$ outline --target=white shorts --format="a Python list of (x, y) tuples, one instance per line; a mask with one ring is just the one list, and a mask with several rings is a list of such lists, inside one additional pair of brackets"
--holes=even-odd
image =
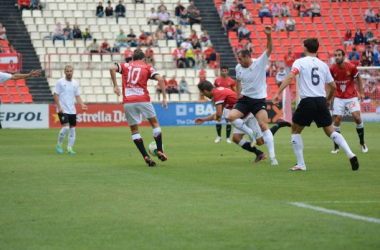
[(360, 104), (357, 97), (355, 97), (353, 98), (348, 99), (336, 98), (334, 99), (333, 110), (333, 115), (338, 115), (343, 116), (344, 114), (345, 108), (347, 108), (350, 113), (357, 112), (355, 111), (360, 111)]
[[(251, 112), (247, 117), (243, 119), (243, 120), (245, 124), (246, 125), (254, 131), (256, 139), (262, 137), (263, 135), (260, 127), (258, 123), (256, 118), (255, 117)], [(234, 127), (233, 134), (245, 134), (245, 132), (240, 130)]]
[(129, 126), (139, 124), (144, 120), (155, 117), (156, 115), (153, 105), (149, 102), (143, 102), (139, 103), (128, 103), (124, 104), (124, 108), (125, 114), (126, 119), (129, 124)]

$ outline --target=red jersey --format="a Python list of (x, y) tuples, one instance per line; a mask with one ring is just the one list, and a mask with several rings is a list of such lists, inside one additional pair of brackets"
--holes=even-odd
[(206, 77), (207, 73), (205, 70), (201, 70), (199, 73), (199, 81), (201, 82), (206, 81)]
[(152, 79), (158, 74), (152, 66), (144, 63), (140, 61), (133, 61), (135, 62), (117, 64), (118, 68), (118, 72), (122, 74), (122, 83), (123, 103), (131, 103), (146, 102), (150, 102), (149, 93), (147, 89), (147, 83), (148, 79)]
[(170, 81), (169, 79), (168, 86), (171, 88), (177, 88), (178, 86), (177, 81), (171, 79)]
[(207, 49), (203, 52), (206, 56), (206, 60), (207, 59), (212, 55), (210, 54), (215, 53), (215, 50), (213, 49)]
[(343, 68), (341, 68), (336, 64), (332, 65), (330, 68), (330, 72), (337, 86), (337, 88), (334, 94), (334, 97), (345, 99), (353, 98), (358, 96), (358, 94), (355, 88), (355, 82), (354, 80), (358, 77), (359, 73), (355, 65), (345, 62), (343, 64)]
[(125, 50), (124, 53), (124, 58), (132, 58), (132, 57), (134, 53), (132, 50)]
[(235, 82), (232, 78), (227, 76), (227, 78), (223, 78), (222, 76), (216, 78), (214, 84), (216, 88), (221, 87), (227, 88), (233, 90), (233, 89), (235, 86)]
[(230, 89), (221, 87), (220, 87), (213, 89), (213, 102), (215, 106), (218, 105), (222, 105), (224, 109), (225, 108), (228, 109), (232, 109), (235, 104), (236, 104), (237, 100), (237, 96), (235, 92)]
[(236, 22), (238, 22), (243, 18), (243, 14), (239, 11), (232, 11), (231, 14), (234, 18)]

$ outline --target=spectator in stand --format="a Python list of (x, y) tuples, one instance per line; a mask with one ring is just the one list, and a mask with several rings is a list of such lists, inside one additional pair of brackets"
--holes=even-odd
[(286, 2), (283, 2), (282, 4), (281, 11), (281, 15), (284, 17), (290, 17), (290, 11), (289, 6), (287, 6)]
[(13, 45), (9, 45), (9, 49), (8, 53), (15, 54), (18, 52), (15, 50)]
[(148, 46), (148, 38), (147, 34), (143, 31), (145, 30), (141, 30), (141, 33), (139, 37), (139, 44), (142, 46)]
[(376, 42), (376, 38), (373, 32), (372, 32), (371, 28), (368, 28), (366, 33), (365, 34), (365, 42), (366, 44), (370, 44), (372, 42)]
[(181, 47), (185, 50), (190, 49), (192, 49), (192, 45), (190, 40), (191, 39), (187, 38), (184, 40), (185, 41), (181, 43)]
[(239, 41), (240, 41), (245, 38), (246, 39), (250, 39), (251, 32), (247, 28), (245, 23), (242, 23), (238, 30), (238, 35)]
[(230, 16), (228, 20), (226, 25), (225, 26), (225, 35), (229, 35), (228, 34), (230, 30), (237, 32), (235, 33), (238, 33), (238, 27), (239, 29), (238, 22), (237, 24), (233, 16)]
[(247, 39), (247, 40), (244, 46), (244, 49), (248, 50), (250, 53), (254, 53), (254, 48), (251, 42), (251, 39)]
[(240, 24), (240, 21), (241, 23), (244, 19), (244, 16), (240, 9), (236, 6), (234, 10), (231, 12), (231, 16), (233, 16), (235, 20), (236, 23)]
[(157, 9), (157, 12), (160, 12), (161, 8), (164, 8), (165, 12), (167, 11), (167, 7), (164, 5), (164, 1), (162, 0), (160, 2), (160, 4)]
[(168, 84), (168, 88), (167, 91), (169, 94), (172, 93), (179, 93), (178, 86), (178, 84), (176, 80), (176, 75), (172, 75), (174, 76), (169, 80)]
[(177, 44), (178, 45), (182, 43), (184, 41), (185, 37), (182, 31), (182, 26), (180, 25), (175, 25), (175, 37)]
[(189, 19), (190, 29), (192, 29), (192, 26), (197, 23), (197, 24), (201, 24), (201, 21), (202, 19), (200, 15), (200, 12), (196, 10), (193, 10), (193, 11), (189, 13)]
[(300, 6), (300, 9), (299, 14), (301, 17), (308, 16), (310, 15), (309, 10), (306, 6), (306, 1), (303, 1)]
[(188, 89), (188, 84), (186, 80), (185, 81), (185, 76), (182, 76), (181, 80), (179, 84), (179, 92), (181, 93), (185, 93), (190, 94), (190, 91)]
[(118, 19), (121, 17), (124, 17), (125, 19), (126, 15), (126, 10), (124, 6), (122, 5), (122, 1), (119, 1), (119, 4), (115, 7), (115, 11), (116, 23), (118, 23)]
[(358, 28), (355, 34), (354, 40), (354, 44), (356, 45), (363, 44), (365, 43), (365, 39), (363, 35), (363, 33), (362, 33), (360, 28)]
[(376, 19), (375, 16), (376, 18), (375, 12), (374, 12), (372, 7), (370, 7), (365, 13), (365, 21), (368, 23), (376, 23)]
[(6, 33), (6, 28), (2, 26), (4, 25), (0, 22), (0, 40), (7, 40)]
[(86, 28), (84, 32), (83, 31), (82, 35), (85, 42), (87, 39), (92, 39), (92, 35), (90, 33), (88, 28)]
[(13, 74), (17, 73), (17, 68), (13, 61), (14, 60), (10, 60), (6, 73)]
[(374, 54), (374, 60), (375, 66), (380, 66), (380, 46), (378, 46), (377, 49), (376, 53), (375, 51)]
[(370, 63), (366, 56), (363, 55), (362, 58), (361, 62), (361, 66), (366, 67), (370, 66)]
[(250, 11), (246, 11), (245, 15), (244, 13), (243, 21), (247, 24), (256, 24), (256, 22), (254, 20), (252, 15)]
[(375, 17), (376, 21), (376, 29), (378, 29), (378, 25), (380, 21), (380, 7), (378, 11), (378, 12)]
[(293, 16), (289, 16), (289, 17), (286, 22), (286, 29), (288, 33), (288, 35), (290, 31), (294, 31), (295, 29), (296, 22), (295, 21), (292, 17)]
[(200, 82), (206, 81), (207, 75), (207, 73), (203, 65), (202, 64), (201, 69), (198, 74), (199, 79), (199, 83)]
[(129, 44), (131, 47), (135, 47), (139, 45), (137, 36), (134, 33), (133, 29), (130, 29), (130, 32), (127, 36), (127, 40)]
[(42, 11), (43, 7), (41, 1), (39, 0), (32, 0), (31, 3), (31, 9), (34, 10), (38, 10)]
[(97, 39), (93, 39), (93, 42), (88, 46), (87, 46), (86, 50), (90, 52), (88, 53), (99, 53), (99, 47), (100, 47), (98, 43), (97, 44)]
[(126, 63), (130, 63), (128, 62), (132, 61), (133, 56), (134, 52), (131, 50), (131, 46), (128, 45), (126, 50), (124, 52), (124, 59)]
[(70, 26), (69, 22), (66, 22), (66, 26), (63, 30), (64, 34), (65, 35), (67, 39), (72, 40), (73, 38), (73, 31), (70, 27)]
[(345, 34), (344, 39), (343, 38), (345, 46), (349, 45), (353, 45), (353, 39), (352, 34), (350, 29), (348, 29)]
[(175, 30), (171, 23), (170, 22), (169, 26), (167, 26), (164, 30), (165, 35), (167, 40), (173, 40), (175, 35)]
[(275, 27), (275, 31), (277, 32), (284, 31), (286, 30), (286, 26), (282, 16), (279, 16), (279, 17), (276, 23)]
[(320, 8), (319, 3), (318, 5), (317, 1), (314, 0), (312, 4), (310, 5), (311, 15), (311, 21), (313, 22), (315, 16), (321, 17)]
[(140, 45), (139, 44), (133, 52), (135, 53), (138, 52), (143, 52)]
[(158, 14), (158, 18), (161, 23), (165, 25), (167, 25), (171, 23), (172, 24), (174, 23), (169, 19), (169, 15), (166, 11), (164, 7), (162, 7), (161, 6), (160, 11)]
[(134, 0), (134, 6), (136, 10), (136, 5), (137, 3), (141, 3), (144, 4), (144, 8), (145, 8), (145, 4), (144, 0)]
[(278, 68), (275, 61), (271, 61), (271, 63), (269, 67), (269, 76), (272, 77), (276, 76)]
[(213, 47), (212, 44), (210, 44), (206, 47), (208, 48), (203, 52), (205, 54), (205, 58), (210, 68), (214, 68), (216, 59), (216, 52)]
[(155, 43), (157, 43), (155, 35), (156, 34), (152, 32), (148, 38), (148, 45), (154, 47), (158, 44)]
[(180, 13), (179, 18), (179, 24), (184, 26), (186, 29), (187, 25), (189, 25), (190, 24), (189, 19), (189, 15), (187, 11), (187, 9), (185, 9)]
[(145, 50), (146, 61), (147, 63), (153, 65), (151, 66), (155, 66), (154, 52), (148, 44), (146, 51)]
[(190, 1), (190, 5), (187, 7), (187, 11), (190, 13), (195, 10), (195, 11), (199, 11), (198, 10), (195, 5), (194, 1)]
[(186, 52), (186, 58), (189, 68), (193, 68), (195, 65), (195, 55), (193, 49), (189, 48), (191, 49), (187, 49)]
[(284, 55), (285, 67), (287, 74), (289, 74), (293, 64), (296, 58), (294, 54), (292, 53), (292, 49), (290, 48), (288, 48), (288, 50), (287, 54)]
[[(160, 100), (160, 96), (162, 93), (161, 87), (159, 82), (157, 82), (156, 89), (156, 93), (158, 96), (158, 100)], [(166, 75), (163, 75), (162, 78), (164, 82), (165, 86), (166, 89), (168, 86), (168, 81), (166, 79)]]
[(160, 40), (165, 39), (165, 34), (164, 30), (163, 26), (164, 27), (162, 23), (160, 23), (156, 29), (155, 32), (155, 37)]
[(113, 16), (113, 8), (110, 1), (106, 2), (108, 3), (108, 5), (105, 10), (106, 17), (110, 17)]
[(121, 47), (127, 47), (129, 45), (128, 42), (127, 36), (125, 35), (123, 30), (121, 29), (119, 34), (116, 36), (116, 40), (118, 44), (118, 49), (120, 50)]
[(55, 30), (53, 34), (53, 45), (55, 44), (55, 40), (63, 40), (63, 43), (65, 47), (65, 42), (67, 38), (66, 37), (63, 32), (63, 30), (61, 26), (61, 24), (59, 21), (56, 26)]
[(111, 53), (119, 53), (119, 49), (116, 43), (115, 43), (111, 50)]
[(22, 12), (24, 8), (25, 9), (30, 10), (31, 2), (30, 0), (18, 0), (18, 4), (20, 12), (21, 10)]
[(371, 46), (369, 46), (371, 45), (367, 46), (365, 51), (362, 54), (362, 58), (366, 57), (369, 63), (369, 65), (372, 65), (374, 60), (373, 57), (374, 59), (374, 54), (372, 50), (371, 51)]
[(96, 15), (98, 18), (102, 18), (104, 15), (104, 7), (101, 5), (104, 3), (100, 2), (99, 3), (99, 4), (96, 9)]
[(300, 11), (302, 3), (301, 0), (294, 0), (293, 3), (293, 8), (298, 11), (299, 16), (300, 15)]
[(246, 6), (245, 5), (244, 0), (238, 0), (238, 6), (239, 10), (244, 11), (246, 10)]
[(263, 23), (263, 19), (264, 17), (268, 17), (271, 18), (271, 23), (273, 23), (273, 17), (270, 12), (269, 7), (269, 5), (263, 0), (261, 5), (260, 8), (259, 12), (259, 16), (261, 20), (261, 23)]
[(151, 8), (151, 12), (148, 17), (148, 24), (159, 24), (159, 21), (157, 13), (156, 13), (154, 8)]
[(219, 15), (220, 19), (223, 19), (223, 14), (226, 13), (230, 14), (230, 10), (227, 6), (225, 1), (222, 1), (222, 5), (221, 3), (219, 10)]
[(200, 68), (201, 66), (205, 66), (204, 67), (208, 64), (207, 63), (205, 59), (205, 57), (200, 48), (196, 48), (198, 49), (195, 49), (194, 54), (195, 54), (196, 68)]
[(111, 52), (111, 48), (110, 44), (109, 44), (107, 39), (104, 39), (104, 40), (101, 44), (99, 48), (99, 52), (102, 53), (107, 53)]
[(195, 30), (191, 30), (191, 34), (190, 34), (189, 38), (191, 42), (195, 39), (199, 39), (198, 38), (197, 34)]
[(185, 51), (182, 46), (178, 46), (173, 52), (173, 56), (176, 63), (176, 67), (179, 68), (188, 68), (188, 64), (186, 59), (186, 55)]
[(274, 2), (271, 7), (272, 15), (273, 17), (277, 17), (280, 16), (281, 12), (281, 9), (278, 3)]
[(207, 30), (203, 30), (203, 32), (200, 37), (200, 40), (202, 48), (206, 46), (211, 43), (210, 38), (210, 37)]
[(179, 22), (180, 18), (180, 14), (185, 10), (185, 7), (182, 5), (181, 4), (179, 0), (177, 3), (177, 6), (175, 8), (175, 17), (177, 18), (177, 22)]
[(77, 24), (74, 24), (73, 29), (73, 38), (76, 39), (82, 39), (82, 33)]
[(225, 30), (226, 30), (226, 26), (231, 17), (231, 13), (230, 11), (228, 12), (224, 12), (222, 16), (221, 28)]
[(285, 79), (287, 75), (287, 74), (283, 66), (280, 66), (279, 70), (276, 75), (275, 80), (277, 85), (280, 86)]
[(201, 49), (202, 48), (198, 38), (196, 38), (192, 40), (191, 43), (192, 46), (194, 50), (197, 49)]
[(352, 50), (353, 51), (349, 53), (349, 61), (358, 61), (360, 60), (360, 56), (358, 52), (357, 51), (356, 47), (353, 47)]

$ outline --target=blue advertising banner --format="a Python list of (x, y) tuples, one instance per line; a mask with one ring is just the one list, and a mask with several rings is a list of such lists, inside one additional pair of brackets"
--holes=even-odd
[[(200, 117), (205, 117), (215, 113), (215, 109), (212, 102), (205, 102), (207, 103), (200, 102), (195, 103), (168, 103), (168, 109), (166, 110), (162, 107), (161, 103), (153, 103), (159, 121), (161, 126), (190, 126), (194, 125), (195, 118)], [(274, 106), (271, 102), (267, 102), (267, 109), (269, 118), (269, 122), (276, 122), (278, 118), (282, 116), (282, 112), (281, 107)], [(215, 125), (216, 121), (212, 121), (201, 124), (204, 125)], [(225, 123), (224, 118), (221, 122)]]

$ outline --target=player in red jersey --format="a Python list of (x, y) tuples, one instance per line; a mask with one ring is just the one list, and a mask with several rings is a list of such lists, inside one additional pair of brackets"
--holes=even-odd
[[(229, 70), (227, 66), (222, 66), (221, 69), (221, 76), (216, 78), (214, 84), (215, 88), (222, 87), (227, 88), (236, 91), (235, 82), (232, 78), (228, 76)], [(230, 137), (231, 129), (231, 124), (227, 117), (225, 113), (224, 116), (226, 119), (226, 124), (227, 122), (226, 129), (226, 141), (227, 143), (231, 143)], [(221, 139), (221, 134), (222, 126), (221, 122), (217, 121), (216, 125), (217, 137), (215, 140), (215, 143), (219, 143)]]
[[(344, 61), (345, 53), (342, 49), (337, 49), (334, 54), (336, 63), (330, 67), (330, 71), (336, 83), (337, 88), (334, 94), (333, 117), (334, 115), (334, 130), (340, 134), (340, 123), (346, 107), (351, 114), (356, 124), (356, 128), (359, 138), (361, 147), (363, 153), (367, 153), (368, 149), (364, 141), (364, 127), (360, 112), (360, 101), (363, 101), (364, 97), (362, 79), (355, 65)], [(339, 153), (339, 146), (334, 143), (334, 150), (330, 153)], [(359, 94), (355, 88), (355, 80), (357, 81)]]
[(154, 79), (158, 81), (161, 87), (163, 98), (162, 103), (162, 107), (167, 108), (165, 87), (163, 79), (155, 70), (152, 66), (145, 63), (145, 55), (141, 50), (133, 53), (133, 61), (129, 63), (118, 63), (109, 69), (114, 87), (114, 92), (119, 96), (121, 93), (116, 80), (116, 72), (122, 74), (122, 85), (123, 103), (127, 122), (128, 120), (132, 135), (132, 139), (139, 150), (148, 166), (156, 166), (156, 164), (149, 156), (144, 146), (142, 137), (139, 132), (138, 125), (142, 122), (142, 117), (147, 119), (150, 123), (153, 129), (153, 135), (157, 145), (158, 157), (161, 161), (166, 161), (167, 158), (163, 151), (162, 144), (162, 135), (160, 126), (153, 106), (150, 102), (149, 93), (147, 89), (147, 83), (148, 79)]
[[(209, 81), (205, 81), (198, 84), (198, 88), (202, 94), (211, 99), (212, 99), (216, 109), (216, 113), (208, 117), (200, 118), (195, 118), (195, 124), (198, 125), (203, 123), (207, 121), (219, 121), (222, 117), (223, 112), (225, 111), (229, 112), (237, 102), (237, 97), (236, 93), (230, 89), (221, 87), (215, 88)], [(266, 154), (255, 147), (251, 147), (251, 143), (243, 138), (246, 133), (240, 129), (234, 128), (233, 137), (233, 141), (238, 145), (244, 149), (248, 151), (256, 154), (255, 164), (266, 158)], [(246, 117), (241, 118), (246, 125), (255, 132), (257, 145), (261, 145), (264, 144), (263, 134), (257, 121), (255, 117), (250, 113)], [(280, 118), (277, 123), (270, 129), (273, 135), (278, 131), (278, 129), (285, 126), (290, 127), (291, 125), (290, 123), (282, 118)]]

